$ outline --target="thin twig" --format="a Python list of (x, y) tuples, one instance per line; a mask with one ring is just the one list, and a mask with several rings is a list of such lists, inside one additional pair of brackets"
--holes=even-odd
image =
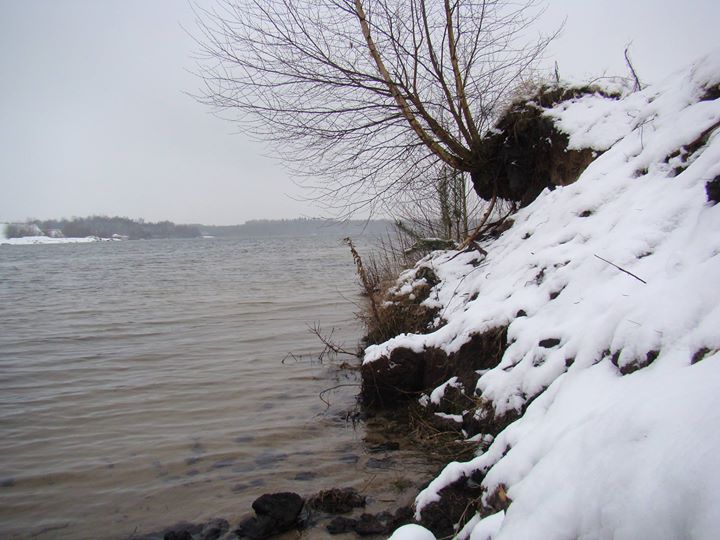
[(594, 254), (595, 257), (625, 273), (635, 278), (645, 284), (647, 284), (647, 282), (641, 278), (636, 275), (609, 261), (601, 257), (596, 254)]
[(359, 356), (358, 352), (352, 352), (345, 349), (340, 345), (332, 341), (333, 335), (335, 330), (333, 327), (327, 336), (323, 335), (321, 325), (317, 322), (315, 322), (312, 327), (308, 327), (311, 333), (315, 335), (321, 342), (326, 349), (319, 355), (323, 358), (328, 351), (334, 354), (342, 354), (357, 357)]
[(495, 206), (497, 199), (497, 188), (495, 188), (493, 196), (490, 205), (480, 223), (476, 228), (474, 232), (464, 240), (462, 244), (458, 248), (458, 250), (462, 250), (469, 246), (473, 242), (477, 239), (481, 232), (485, 224), (489, 218)]
[(626, 47), (624, 52), (624, 56), (628, 67), (635, 81), (634, 88), (635, 91), (640, 91), (643, 87), (641, 82), (631, 61), (629, 55), (629, 49), (632, 43), (631, 41)]
[(333, 390), (343, 387), (357, 387), (361, 385), (358, 383), (346, 383), (344, 384), (340, 384), (323, 390), (319, 393), (319, 397), (321, 401), (327, 405), (326, 410), (331, 406), (330, 402), (324, 398), (324, 394)]

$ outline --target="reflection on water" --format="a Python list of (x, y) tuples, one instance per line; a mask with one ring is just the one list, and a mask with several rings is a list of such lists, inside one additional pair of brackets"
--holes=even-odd
[[(220, 516), (232, 519), (247, 511), (253, 499), (264, 492), (288, 490), (306, 494), (334, 486), (366, 487), (377, 479), (376, 460), (386, 459), (390, 477), (412, 473), (413, 461), (397, 466), (398, 455), (370, 455), (362, 443), (363, 432), (345, 420), (357, 389), (345, 385), (330, 393), (330, 409), (317, 396), (326, 387), (357, 383), (354, 375), (314, 361), (323, 346), (307, 329), (314, 322), (334, 331), (334, 338), (352, 349), (360, 331), (353, 314), (357, 299), (353, 265), (345, 247), (333, 238), (251, 240), (245, 239), (190, 240), (0, 247), (0, 538), (127, 538), (132, 532), (159, 529), (182, 519), (191, 521)], [(380, 504), (400, 495), (377, 495)]]

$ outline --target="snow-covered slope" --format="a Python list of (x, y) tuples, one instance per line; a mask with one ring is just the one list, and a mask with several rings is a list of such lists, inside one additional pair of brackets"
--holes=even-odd
[[(419, 352), (432, 347), (453, 353), (473, 335), (508, 325), (508, 346), (499, 365), (480, 376), (475, 393), (499, 416), (514, 410), (524, 414), (499, 433), (490, 447), (468, 463), (452, 463), (416, 498), (417, 517), (439, 497), (442, 489), (461, 478), (481, 479), (483, 490), (478, 513), (456, 537), (473, 539), (636, 539), (717, 538), (720, 522), (720, 205), (708, 200), (706, 184), (720, 182), (720, 49), (661, 84), (616, 100), (595, 96), (580, 97), (546, 112), (569, 137), (571, 148), (591, 148), (601, 153), (574, 184), (545, 193), (513, 217), (515, 224), (498, 239), (483, 245), (488, 254), (480, 264), (470, 264), (476, 253), (437, 252), (419, 264), (432, 267), (440, 281), (425, 303), (439, 308), (445, 325), (427, 335), (402, 335), (366, 350), (364, 362), (371, 364), (400, 346)], [(501, 492), (504, 510), (491, 514)]]

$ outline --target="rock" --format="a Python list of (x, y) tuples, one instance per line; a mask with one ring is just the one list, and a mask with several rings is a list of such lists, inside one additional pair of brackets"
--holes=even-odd
[(354, 464), (358, 462), (360, 457), (356, 454), (349, 453), (340, 457), (339, 460), (342, 463), (350, 464)]
[(207, 522), (202, 529), (200, 536), (200, 540), (217, 540), (229, 530), (229, 524), (227, 520), (220, 518), (216, 518)]
[(254, 461), (256, 466), (262, 469), (273, 468), (283, 461), (287, 460), (287, 454), (281, 453), (268, 452), (264, 452), (255, 457)]
[(334, 489), (321, 491), (309, 499), (308, 505), (311, 509), (333, 514), (338, 514), (347, 513), (356, 508), (364, 507), (366, 503), (365, 497), (360, 495), (354, 488), (345, 488), (343, 489)]
[(163, 540), (194, 540), (192, 535), (186, 530), (176, 532), (174, 531), (169, 532), (164, 535)]
[(389, 512), (381, 512), (377, 514), (369, 514), (365, 513), (356, 519), (339, 516), (333, 519), (326, 527), (327, 531), (332, 535), (354, 532), (360, 536), (381, 535), (385, 535), (399, 527), (413, 522), (413, 510), (409, 507), (401, 507), (393, 514)]
[(393, 519), (393, 515), (388, 512), (382, 512), (378, 514), (362, 514), (358, 520), (357, 526), (355, 527), (355, 531), (358, 535), (363, 536), (386, 534), (389, 532), (389, 526)]
[(265, 539), (290, 530), (298, 526), (298, 518), (305, 502), (297, 493), (283, 492), (284, 493), (264, 494), (253, 502), (252, 507), (257, 515), (243, 521), (236, 530), (236, 534), (241, 538), (256, 540)]
[(326, 527), (327, 531), (331, 534), (341, 534), (350, 532), (354, 532), (360, 536), (381, 535), (388, 533), (396, 522), (395, 516), (388, 512), (382, 512), (378, 514), (363, 514), (357, 519), (348, 518), (340, 516), (333, 519)]
[(390, 451), (395, 451), (399, 450), (400, 445), (396, 442), (388, 441), (383, 443), (382, 443), (369, 447), (368, 450), (371, 453), (376, 453)]
[(390, 469), (393, 463), (394, 463), (392, 459), (388, 458), (384, 458), (380, 459), (376, 458), (369, 458), (366, 464), (367, 468), (372, 469), (378, 469), (385, 470)]
[(236, 535), (240, 538), (253, 540), (269, 538), (275, 533), (271, 530), (271, 523), (263, 517), (251, 517), (244, 520), (240, 523), (235, 531)]
[(389, 525), (389, 530), (394, 530), (399, 527), (414, 522), (414, 512), (412, 508), (408, 506), (404, 506), (397, 509), (394, 515), (392, 520)]
[(163, 540), (194, 540), (194, 535), (199, 534), (203, 528), (202, 524), (195, 524), (187, 522), (180, 522), (161, 531)]
[(218, 540), (228, 531), (229, 527), (227, 520), (220, 518), (214, 518), (203, 524), (195, 524), (183, 521), (157, 532), (146, 534), (139, 536), (134, 535), (130, 537), (133, 540)]
[(328, 532), (333, 535), (346, 533), (355, 531), (358, 523), (357, 520), (340, 516), (333, 519), (326, 527)]
[(14, 487), (16, 482), (14, 478), (10, 477), (6, 478), (3, 478), (0, 482), (0, 487)]
[(235, 463), (235, 458), (230, 458), (226, 459), (220, 460), (212, 464), (211, 468), (214, 469), (218, 469), (230, 467), (234, 465)]
[(318, 474), (314, 472), (310, 471), (305, 471), (299, 473), (295, 475), (294, 479), (297, 481), (308, 481), (316, 479), (318, 476)]

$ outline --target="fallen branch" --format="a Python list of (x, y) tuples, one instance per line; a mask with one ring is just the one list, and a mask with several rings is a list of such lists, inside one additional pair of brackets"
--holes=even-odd
[(631, 276), (640, 281), (644, 284), (647, 284), (647, 282), (641, 278), (636, 275), (609, 261), (601, 257), (596, 254), (594, 254), (595, 257), (606, 263)]

